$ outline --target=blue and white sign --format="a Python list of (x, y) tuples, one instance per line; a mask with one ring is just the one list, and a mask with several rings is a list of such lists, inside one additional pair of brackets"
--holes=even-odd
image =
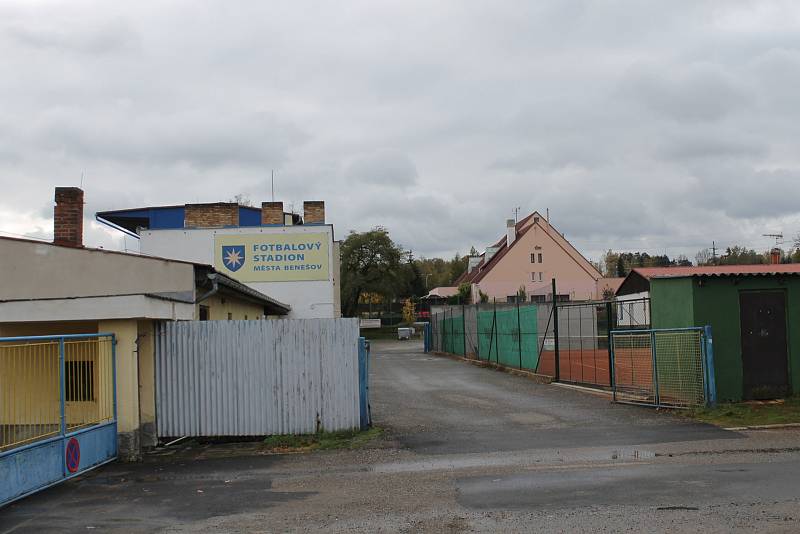
[(225, 267), (232, 272), (238, 271), (245, 263), (245, 245), (233, 245), (231, 246), (222, 246), (222, 260)]

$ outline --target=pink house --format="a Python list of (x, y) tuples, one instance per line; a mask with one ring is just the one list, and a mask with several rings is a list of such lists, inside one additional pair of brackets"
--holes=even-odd
[(524, 287), (527, 300), (537, 302), (551, 299), (551, 279), (556, 278), (558, 298), (562, 300), (591, 300), (600, 298), (605, 287), (611, 286), (616, 289), (615, 280), (605, 279), (595, 266), (585, 258), (537, 211), (516, 223), (512, 220), (507, 220), (507, 233), (480, 256), (470, 257), (468, 268), (454, 283), (455, 287), (468, 282), (472, 288), (472, 302), (479, 302), (481, 293), (499, 301), (514, 301), (520, 288)]

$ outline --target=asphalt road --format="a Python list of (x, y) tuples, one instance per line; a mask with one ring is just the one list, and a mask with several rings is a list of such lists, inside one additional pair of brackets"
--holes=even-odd
[(0, 533), (47, 532), (508, 532), (671, 532), (800, 531), (800, 430), (728, 432), (647, 408), (611, 404), (607, 398), (489, 370), (445, 358), (424, 355), (414, 343), (374, 343), (371, 385), (373, 417), (387, 432), (367, 449), (286, 455), (264, 455), (257, 444), (203, 445), (191, 442), (158, 452), (139, 464), (115, 463), (0, 510)]

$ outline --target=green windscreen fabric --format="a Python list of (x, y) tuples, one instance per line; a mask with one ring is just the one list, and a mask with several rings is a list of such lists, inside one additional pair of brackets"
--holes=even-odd
[(525, 306), (511, 309), (480, 311), (478, 315), (478, 350), (480, 359), (492, 361), (511, 367), (520, 367), (531, 370), (535, 370), (538, 364), (537, 306)]
[(440, 321), (440, 329), (442, 340), (442, 351), (448, 353), (461, 355), (465, 355), (465, 343), (464, 320), (463, 316), (457, 316), (453, 317), (449, 317)]

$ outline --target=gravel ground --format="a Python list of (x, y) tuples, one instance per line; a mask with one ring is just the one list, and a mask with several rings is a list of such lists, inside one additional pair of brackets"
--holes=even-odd
[(677, 532), (800, 531), (800, 429), (729, 432), (650, 409), (610, 404), (608, 399), (421, 353), (417, 343), (382, 342), (373, 344), (371, 395), (374, 419), (387, 433), (363, 449), (280, 455), (263, 454), (255, 444), (201, 445), (191, 442), (151, 455), (142, 464), (113, 464), (0, 510), (0, 533), (45, 532), (443, 532)]

